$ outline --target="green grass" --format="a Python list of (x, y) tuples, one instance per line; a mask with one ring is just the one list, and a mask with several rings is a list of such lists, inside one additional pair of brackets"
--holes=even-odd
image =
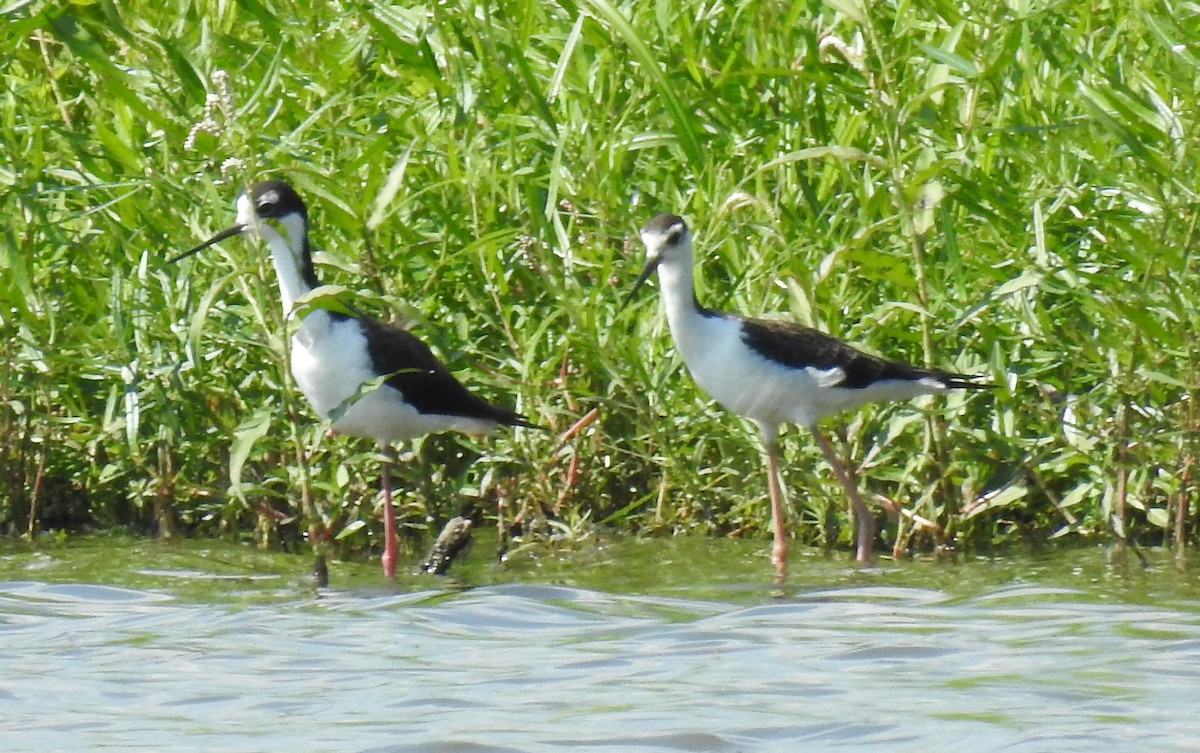
[[(487, 519), (502, 494), (508, 511), (574, 538), (595, 528), (766, 537), (765, 479), (755, 433), (701, 395), (682, 369), (652, 292), (622, 313), (619, 303), (642, 262), (635, 229), (661, 210), (687, 216), (703, 256), (699, 295), (713, 307), (794, 317), (886, 355), (987, 376), (1003, 386), (992, 395), (865, 409), (830, 422), (860, 466), (860, 484), (940, 526), (940, 532), (890, 520), (885, 536), (903, 549), (987, 550), (1006, 544), (1114, 537), (1151, 543), (1195, 541), (1200, 441), (1200, 270), (1195, 249), (1200, 6), (1179, 2), (856, 3), (637, 4), (511, 2), (394, 7), (374, 3), (32, 2), (3, 6), (0, 205), (6, 219), (0, 251), (0, 529), (12, 535), (93, 527), (240, 539), (286, 549), (328, 529), (336, 557), (377, 551), (376, 465), (367, 442), (327, 438), (285, 373), (286, 334), (269, 263), (258, 245), (236, 240), (173, 268), (162, 263), (230, 222), (232, 200), (244, 184), (268, 175), (287, 177), (310, 202), (323, 277), (373, 313), (411, 323), (470, 387), (560, 433), (594, 407), (601, 417), (559, 450), (553, 433), (501, 432), (489, 438), (429, 437), (398, 478), (415, 552), (428, 528), (472, 501)], [(851, 535), (843, 498), (804, 431), (785, 434), (786, 476), (801, 542), (845, 548)]]

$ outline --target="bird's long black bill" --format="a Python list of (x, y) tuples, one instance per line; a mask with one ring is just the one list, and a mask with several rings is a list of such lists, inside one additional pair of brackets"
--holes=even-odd
[(172, 264), (197, 253), (221, 241), (245, 231), (246, 226), (242, 225), (235, 225), (221, 231), (203, 243), (168, 260), (166, 264)]
[(621, 306), (621, 310), (624, 310), (632, 300), (640, 288), (655, 271), (661, 261), (661, 257), (648, 260), (641, 273), (634, 283), (630, 291)]

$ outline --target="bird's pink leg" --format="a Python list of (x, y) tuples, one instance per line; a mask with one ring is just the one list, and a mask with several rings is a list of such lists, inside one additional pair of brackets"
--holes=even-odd
[(857, 526), (856, 547), (856, 560), (862, 564), (870, 564), (873, 554), (874, 520), (849, 474), (827, 439), (817, 427), (813, 426), (811, 430), (827, 461), (843, 486), (850, 500)]
[(384, 495), (384, 534), (385, 538), (384, 551), (381, 559), (384, 576), (390, 579), (395, 577), (397, 555), (397, 536), (395, 516), (392, 498), (392, 481), (391, 477), (392, 455), (392, 448), (387, 445), (381, 445), (381, 468), (382, 484)]
[(787, 558), (788, 550), (785, 531), (786, 519), (782, 490), (779, 479), (778, 444), (773, 438), (766, 442), (766, 451), (770, 499), (774, 532), (774, 543), (772, 553), (772, 561), (776, 569), (775, 586), (782, 586), (787, 577)]

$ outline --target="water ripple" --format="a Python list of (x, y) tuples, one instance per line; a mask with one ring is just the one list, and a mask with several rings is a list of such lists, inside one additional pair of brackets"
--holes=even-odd
[(395, 594), (328, 592), (311, 601), (249, 606), (184, 603), (159, 594), (103, 586), (0, 583), (0, 739), (9, 753), (100, 748), (170, 750), (521, 752), (560, 750), (616, 751), (941, 750), (956, 746), (1005, 751), (1192, 750), (1200, 731), (1193, 708), (1200, 693), (1200, 610), (1193, 604), (1174, 609), (1108, 602), (1068, 589), (1013, 585), (965, 600), (935, 590), (873, 586), (821, 590), (748, 606), (680, 598), (628, 597), (554, 586), (508, 585), (466, 591)]

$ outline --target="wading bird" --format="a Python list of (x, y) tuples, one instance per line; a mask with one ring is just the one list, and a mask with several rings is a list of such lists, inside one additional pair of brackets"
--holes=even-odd
[[(382, 566), (386, 577), (395, 577), (397, 536), (392, 497), (391, 470), (394, 443), (435, 432), (454, 431), (477, 434), (488, 432), (499, 425), (531, 426), (524, 417), (509, 409), (495, 406), (469, 392), (435, 357), (425, 343), (407, 331), (372, 319), (316, 308), (304, 314), (291, 341), (291, 370), (298, 386), (318, 415), (331, 420), (334, 431), (375, 440), (381, 448), (385, 538)], [(174, 263), (230, 237), (247, 232), (266, 241), (276, 271), (285, 317), (291, 317), (297, 300), (318, 286), (311, 257), (306, 204), (290, 185), (277, 179), (258, 183), (238, 198), (236, 222), (200, 245), (169, 260)]]
[(694, 292), (692, 237), (683, 218), (665, 213), (648, 222), (639, 234), (647, 250), (647, 262), (626, 299), (626, 305), (656, 269), (673, 342), (696, 382), (724, 407), (757, 423), (764, 441), (774, 533), (773, 561), (778, 585), (786, 579), (787, 555), (783, 495), (779, 480), (777, 435), (782, 422), (795, 422), (808, 428), (848, 495), (857, 524), (856, 559), (863, 564), (871, 561), (875, 524), (851, 477), (816, 423), (825, 416), (872, 401), (898, 400), (955, 389), (980, 389), (988, 387), (971, 376), (939, 370), (920, 368), (866, 354), (829, 335), (794, 322), (754, 319), (701, 307)]

